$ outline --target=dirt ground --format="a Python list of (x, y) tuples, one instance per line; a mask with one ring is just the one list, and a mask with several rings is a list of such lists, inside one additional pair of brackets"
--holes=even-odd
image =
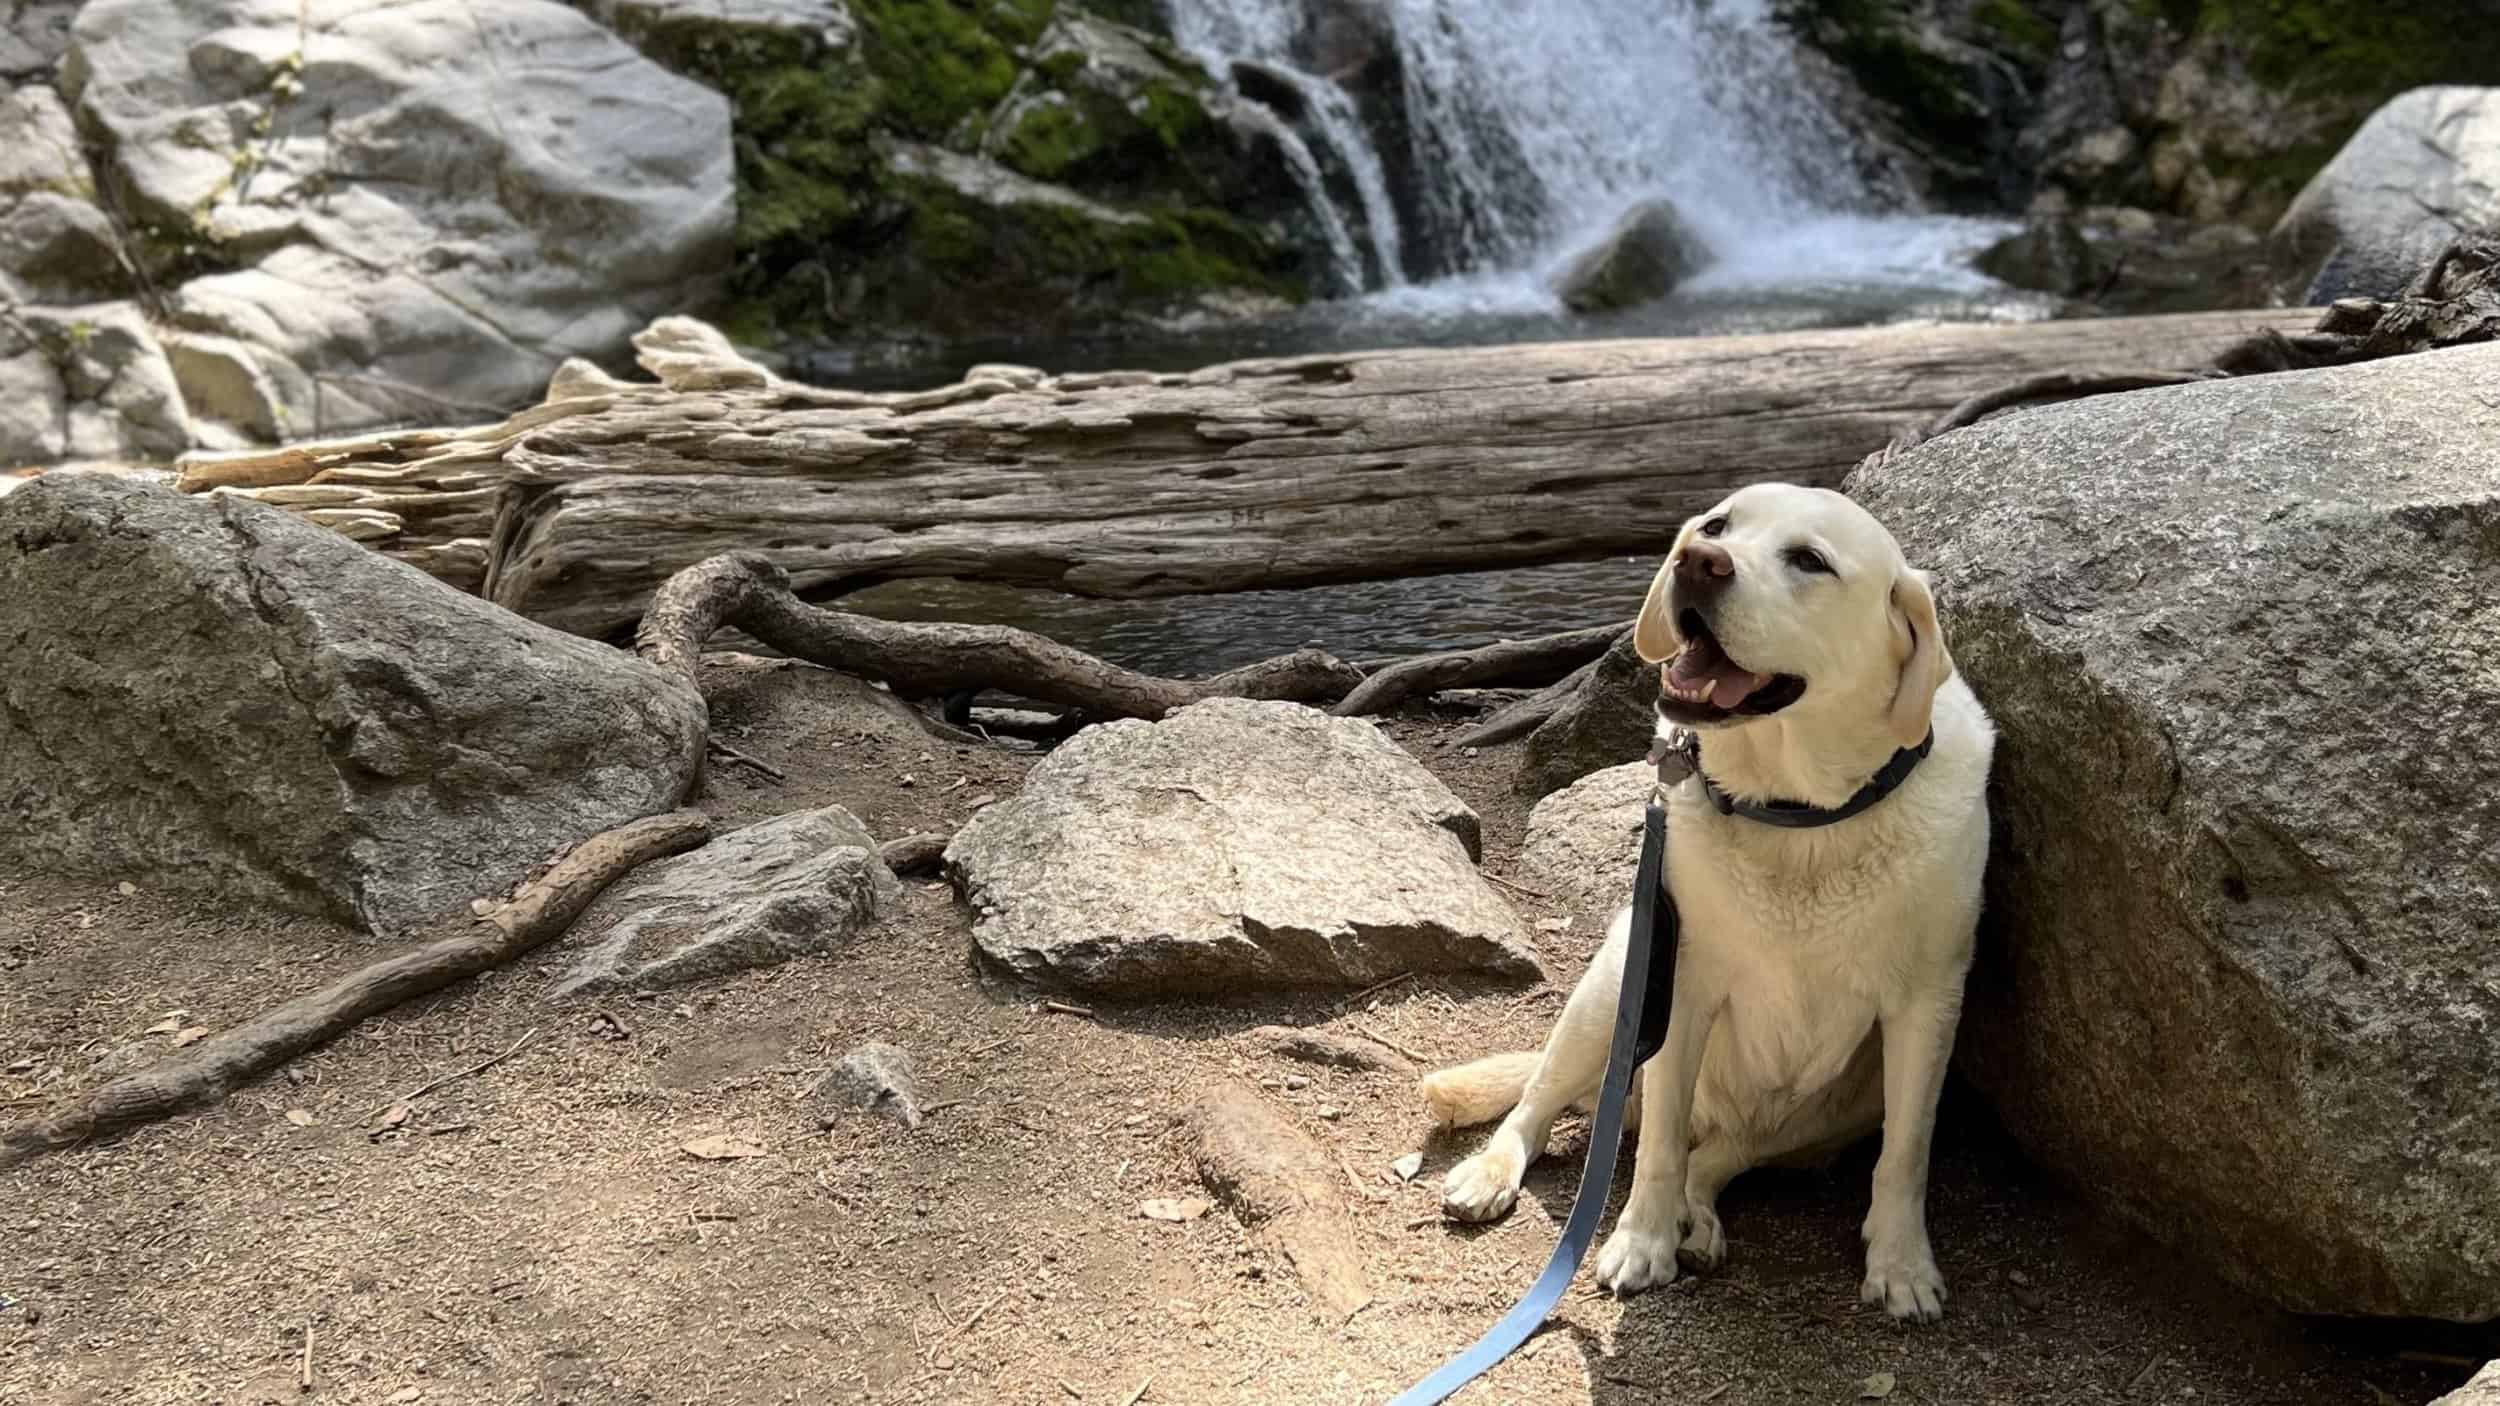
[[(210, 1111), (0, 1172), (0, 1403), (574, 1403), (1381, 1403), (1471, 1340), (1524, 1289), (1545, 1257), (1578, 1175), (1575, 1124), (1506, 1223), (1462, 1233), (1437, 1220), (1435, 1182), (1466, 1144), (1431, 1136), (1409, 1078), (1304, 1067), (1265, 1053), (1243, 1032), (1277, 1022), (1384, 1038), (1437, 1063), (1538, 1041), (1563, 992), (1404, 980), (1351, 1002), (1341, 993), (1048, 1012), (1042, 994), (977, 966), (963, 915), (942, 886), (914, 883), (898, 918), (840, 953), (646, 999), (552, 1004), (556, 951), (390, 1014)], [(1553, 1326), (1459, 1400), (1477, 1403), (1851, 1403), (1890, 1373), (1890, 1399), (1923, 1403), (2406, 1404), (2427, 1402), (2500, 1347), (2487, 1331), (2304, 1323), (2240, 1298), (2085, 1210), (2007, 1147), (1970, 1099), (1949, 1095), (1929, 1215), (1954, 1301), (1942, 1326), (1908, 1331), (1857, 1305), (1857, 1240), (1872, 1151), (1820, 1173), (1755, 1174), (1728, 1194), (1729, 1266), (1621, 1304), (1579, 1282)], [(374, 955), (331, 925), (120, 888), (117, 877), (16, 873), (0, 862), (0, 1118), (19, 1116), (189, 1026), (218, 1027)], [(1201, 1194), (1170, 1116), (1210, 1080), (1246, 1077), (1340, 1159), (1375, 1302), (1346, 1321), (1318, 1317), (1285, 1262), (1221, 1210), (1178, 1224), (1141, 1216), (1142, 1201)], [(980, 796), (1013, 790), (1022, 757), (788, 718), (752, 720), (736, 745), (790, 773), (777, 785), (742, 767), (717, 768), (706, 807), (733, 821), (839, 801), (883, 836), (956, 826)], [(840, 1053), (868, 1038), (909, 1048), (939, 1109), (917, 1132), (859, 1113), (820, 1131), (808, 1091)], [(1388, 725), (1484, 815), (1488, 868), (1508, 873), (1525, 824), (1505, 753), (1455, 754), (1446, 715)], [(1594, 948), (1599, 918), (1513, 894), (1528, 919), (1573, 918), (1538, 941), (1566, 980)], [(516, 1047), (509, 1059), (417, 1099), (404, 1126), (376, 1134), (376, 1114), (416, 1087)], [(703, 1162), (681, 1146), (718, 1132), (758, 1139), (763, 1156)], [(1412, 1150), (1426, 1167), (1403, 1185), (1386, 1168)]]

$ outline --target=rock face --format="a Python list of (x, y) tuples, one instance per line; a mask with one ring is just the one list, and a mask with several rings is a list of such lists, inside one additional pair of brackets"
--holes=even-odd
[(62, 88), (109, 154), (103, 171), (162, 273), (198, 269), (170, 298), (175, 322), (246, 347), (278, 400), (265, 413), (289, 432), (337, 431), (406, 417), (438, 422), (527, 403), (566, 356), (612, 357), (650, 317), (699, 303), (727, 262), (734, 211), (729, 106), (719, 95), (668, 74), (588, 18), (550, 0), (509, 0), (487, 7), (435, 0), (381, 6), (343, 0), (93, 0), (76, 17)]
[(164, 351), (135, 303), (115, 302), (72, 307), (20, 306), (0, 322), (0, 465), (170, 456), (190, 444), (181, 394)]
[(117, 474), (49, 473), (0, 502), (0, 845), (24, 857), (350, 918), (386, 934), (500, 888), (565, 844), (678, 803), (695, 780), (705, 738), (702, 703), (689, 687), (626, 654), (526, 622), (289, 514), (235, 497), (191, 498)]
[(1514, 916), (1474, 868), (1480, 837), (1476, 815), (1371, 724), (1289, 704), (1222, 699), (1191, 705), (1158, 722), (1120, 721), (1088, 729), (1035, 766), (1018, 796), (980, 812), (949, 845), (945, 861), (960, 894), (979, 911), (973, 935), (983, 953), (1025, 976), (1120, 993), (1235, 992), (1264, 987), (1365, 984), (1402, 972), (1479, 971), (1524, 978), (1539, 972)]
[(1654, 765), (1641, 761), (1596, 771), (1539, 801), (1531, 813), (1520, 862), (1534, 885), (1567, 901), (1579, 915), (1604, 920), (1630, 900), (1639, 858), (1646, 807), (1657, 773)]
[(599, 935), (558, 984), (555, 995), (668, 987), (833, 950), (868, 926), (899, 896), (899, 884), (879, 858), (877, 843), (857, 818), (838, 806), (784, 815), (719, 836), (698, 850), (643, 866), (602, 896), (576, 925), (576, 932)]
[(2347, 368), (2205, 384), (2035, 410), (1949, 434), (1856, 475), (1848, 486), (1936, 576), (1957, 663), (1997, 721), (1999, 846), (1958, 1058), (2020, 1141), (2094, 1200), (2296, 1311), (2480, 1320), (2500, 1315), (2500, 992), (2491, 961), (2500, 894), (2487, 858), (2500, 838), (2500, 760), (2481, 721), (2500, 709), (2489, 644), (2500, 627), (2500, 345), (2424, 353)]
[(1637, 305), (1664, 297), (1711, 261), (1711, 251), (1668, 200), (1657, 199), (1640, 202), (1625, 213), (1597, 243), (1568, 259), (1551, 280), (1555, 293), (1572, 310), (1585, 313), (1608, 311)]
[(2270, 243), (2286, 296), (2320, 304), (2344, 297), (2391, 298), (2455, 233), (2500, 219), (2500, 88), (2431, 87), (2405, 93), (2379, 109), (2307, 185), (2272, 231)]
[(1656, 666), (1643, 664), (1634, 648), (1629, 627), (1595, 666), (1591, 679), (1528, 737), (1522, 749), (1517, 785), (1524, 794), (1541, 797), (1596, 771), (1644, 758), (1654, 733), (1658, 677)]
[(50, 87), (29, 84), (13, 90), (0, 78), (0, 302), (82, 303), (124, 296), (131, 287), (111, 222), (95, 202), (95, 189), (70, 115)]

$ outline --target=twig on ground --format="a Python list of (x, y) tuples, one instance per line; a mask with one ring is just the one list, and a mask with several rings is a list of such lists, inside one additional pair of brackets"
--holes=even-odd
[(485, 1071), (511, 1058), (539, 1034), (538, 1027), (532, 1027), (510, 1046), (500, 1053), (469, 1067), (447, 1074), (414, 1090), (387, 1101), (375, 1109), (376, 1117), (397, 1105), (412, 1104), (414, 1100), (456, 1081)]
[(1354, 1022), (1351, 1027), (1363, 1037), (1394, 1051), (1421, 1065), (1432, 1063), (1427, 1057), (1395, 1041), (1360, 1022)]
[(1339, 1002), (1337, 1007), (1341, 1011), (1349, 1009), (1375, 994), (1391, 986), (1412, 979), (1415, 974), (1411, 971), (1399, 973), (1363, 989)]
[(601, 891), (643, 862), (695, 848), (710, 837), (710, 822), (697, 812), (677, 812), (632, 822), (584, 840), (542, 875), (524, 884), (512, 902), (485, 915), (486, 930), (442, 938), (374, 962), (316, 991), (294, 998), (134, 1073), (112, 1081), (49, 1116), (13, 1126), (0, 1135), (0, 1164), (220, 1101), (237, 1086), (335, 1038), (371, 1016), (509, 961), (560, 936)]
[(1120, 1406), (1135, 1406), (1144, 1398), (1156, 1378), (1150, 1375), (1124, 1399)]
[(707, 738), (707, 748), (732, 762), (750, 768), (775, 783), (785, 783), (788, 779), (787, 773), (714, 737)]
[(1068, 1015), (1088, 1019), (1096, 1019), (1096, 1012), (1089, 1008), (1052, 1000), (1046, 1000), (1040, 1003), (1039, 1008), (1042, 1012)]
[(1552, 894), (1532, 888), (1489, 871), (1482, 871), (1485, 878), (1496, 884), (1530, 897), (1549, 901), (1553, 898)]

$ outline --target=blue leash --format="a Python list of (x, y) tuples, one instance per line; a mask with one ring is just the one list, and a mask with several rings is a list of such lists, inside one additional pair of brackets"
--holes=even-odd
[[(1506, 1358), (1544, 1323), (1575, 1276), (1590, 1247), (1612, 1183), (1620, 1147), (1624, 1109), (1633, 1073), (1662, 1044), (1678, 934), (1676, 911), (1671, 901), (1661, 907), (1666, 810), (1664, 800), (1671, 765), (1654, 749), (1651, 760), (1660, 764), (1660, 784), (1647, 805), (1617, 1012), (1581, 1182), (1560, 1237), (1543, 1271), (1522, 1300), (1470, 1347), (1394, 1400), (1390, 1406), (1435, 1406)], [(1652, 979), (1653, 957), (1664, 948), (1654, 989)]]

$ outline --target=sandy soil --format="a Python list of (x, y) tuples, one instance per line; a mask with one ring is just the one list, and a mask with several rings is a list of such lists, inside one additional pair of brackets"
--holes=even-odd
[[(1408, 1079), (1287, 1064), (1243, 1034), (1270, 1021), (1380, 1036), (1436, 1062), (1535, 1043), (1562, 994), (1406, 980), (1349, 1003), (1342, 993), (1057, 1012), (970, 959), (965, 920), (943, 888), (914, 883), (899, 918), (840, 954), (641, 1000), (551, 1004), (555, 952), (389, 1015), (210, 1111), (0, 1174), (0, 1403), (776, 1403), (781, 1402), (1380, 1403), (1473, 1338), (1533, 1277), (1578, 1175), (1572, 1129), (1508, 1222), (1469, 1233), (1439, 1223), (1433, 1183), (1465, 1145), (1431, 1137)], [(1949, 1096), (1930, 1218), (1955, 1300), (1944, 1325), (1906, 1331), (1856, 1304), (1857, 1238), (1871, 1151), (1821, 1173), (1756, 1174), (1725, 1201), (1733, 1259), (1719, 1275), (1618, 1304), (1581, 1284), (1547, 1332), (1460, 1400), (1479, 1403), (1852, 1402), (1875, 1373), (1892, 1374), (1892, 1399), (1926, 1403), (2421, 1403), (2463, 1379), (2492, 1336), (2426, 1325), (2340, 1327), (2295, 1321), (2238, 1297), (2086, 1212), (2017, 1156), (1959, 1093)], [(0, 1117), (19, 1115), (194, 1026), (217, 1027), (359, 964), (373, 952), (325, 923), (119, 889), (116, 876), (35, 875), (0, 865)], [(1347, 1322), (1317, 1315), (1285, 1262), (1221, 1211), (1178, 1225), (1141, 1216), (1143, 1200), (1200, 1194), (1170, 1117), (1197, 1087), (1232, 1074), (1250, 1079), (1338, 1157), (1376, 1301)], [(723, 767), (705, 805), (732, 821), (838, 800), (884, 836), (957, 825), (978, 796), (1012, 790), (1021, 758), (875, 732), (832, 736), (817, 718), (749, 718), (736, 745), (791, 773), (784, 784)], [(917, 1132), (862, 1113), (820, 1132), (808, 1091), (841, 1051), (872, 1037), (911, 1049), (939, 1111)], [(1389, 725), (1484, 814), (1489, 869), (1508, 872), (1525, 822), (1501, 753), (1471, 759), (1437, 746), (1450, 721), (1416, 716)], [(419, 1099), (403, 1127), (375, 1133), (376, 1115), (407, 1091), (518, 1046), (509, 1059)], [(1538, 935), (1557, 972), (1576, 975), (1603, 915), (1576, 914), (1567, 932)], [(718, 1132), (760, 1140), (764, 1156), (703, 1162), (681, 1145)], [(1411, 1185), (1385, 1171), (1409, 1150), (1427, 1159)], [(1567, 916), (1521, 893), (1528, 918)]]

